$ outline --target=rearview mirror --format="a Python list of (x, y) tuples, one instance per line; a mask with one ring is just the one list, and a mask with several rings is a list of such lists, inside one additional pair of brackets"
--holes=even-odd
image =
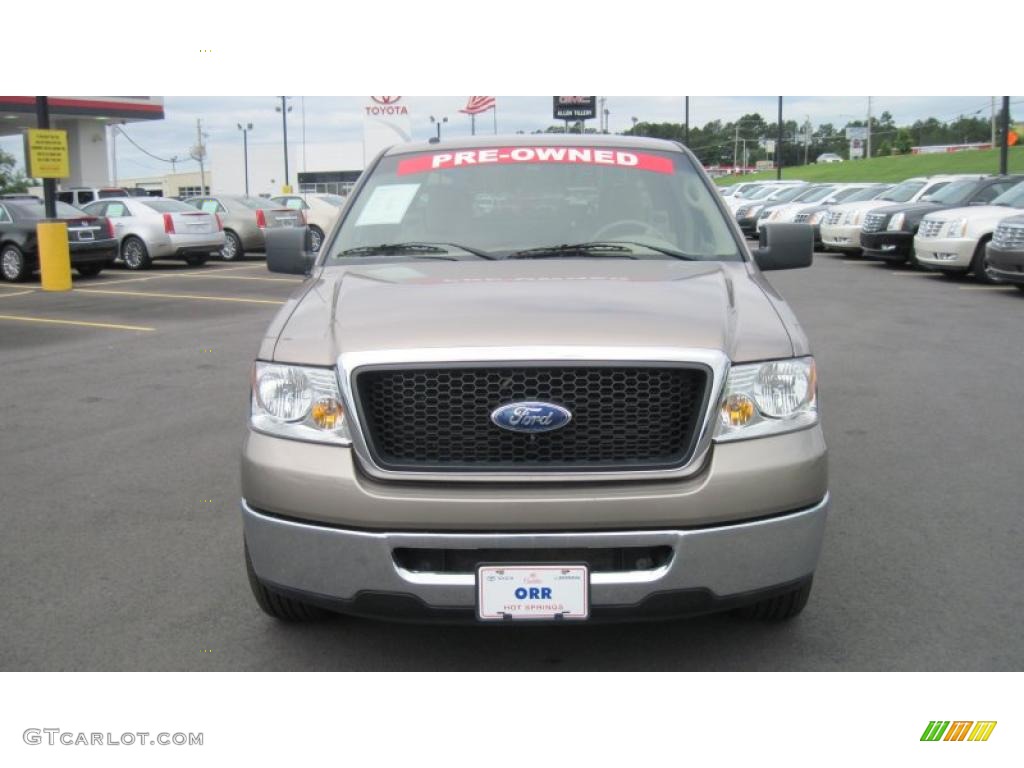
[(289, 228), (269, 229), (265, 230), (265, 246), (267, 267), (270, 272), (309, 275), (317, 255), (312, 250), (308, 227)]
[(813, 258), (814, 235), (812, 227), (806, 224), (786, 223), (775, 223), (761, 225), (759, 237), (759, 246), (753, 253), (755, 262), (762, 271), (802, 268), (811, 266)]

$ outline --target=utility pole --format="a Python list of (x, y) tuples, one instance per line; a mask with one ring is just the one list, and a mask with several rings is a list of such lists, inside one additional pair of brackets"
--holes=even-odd
[(288, 110), (286, 102), (287, 97), (281, 95), (281, 107), (283, 131), (284, 166), (285, 178), (284, 183), (286, 187), (290, 186), (289, 179), (288, 153), (287, 144), (287, 114)]
[(739, 121), (735, 125), (734, 152), (734, 156), (733, 160), (734, 170), (735, 171), (737, 164), (739, 148)]
[(197, 118), (197, 143), (192, 152), (192, 157), (200, 163), (201, 183), (200, 195), (207, 195), (207, 187), (205, 179), (205, 167), (204, 163), (205, 155), (205, 147), (203, 141), (203, 135), (201, 125), (201, 118)]
[(869, 95), (867, 98), (867, 159), (871, 160), (871, 98)]
[(990, 96), (991, 104), (991, 144), (994, 149), (996, 145), (996, 117), (995, 96)]
[(684, 144), (689, 145), (689, 96), (684, 97), (685, 101), (685, 105), (684, 109), (685, 113), (684, 132)]
[(777, 180), (781, 180), (782, 176), (783, 158), (782, 150), (783, 146), (783, 96), (778, 96), (778, 135), (776, 147), (776, 162)]
[(112, 166), (113, 186), (118, 187), (117, 152), (117, 143), (118, 125), (115, 123), (110, 125), (111, 132), (112, 154)]
[(1009, 121), (1009, 95), (1002, 97), (1002, 112), (1000, 120), (1001, 124), (1000, 165), (1000, 175), (1006, 175), (1008, 171)]
[(804, 158), (804, 165), (807, 166), (809, 159), (809, 150), (811, 135), (811, 130), (812, 126), (809, 115), (805, 115), (804, 136), (804, 143), (805, 147)]

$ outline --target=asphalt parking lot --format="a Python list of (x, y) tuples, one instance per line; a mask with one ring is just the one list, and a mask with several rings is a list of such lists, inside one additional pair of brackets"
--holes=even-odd
[(810, 604), (802, 616), (786, 625), (760, 625), (721, 615), (659, 624), (515, 628), (419, 626), (344, 618), (307, 626), (281, 625), (263, 616), (250, 596), (242, 560), (238, 465), (247, 407), (248, 371), (257, 343), (273, 313), (301, 280), (268, 273), (262, 261), (192, 268), (164, 263), (144, 275), (112, 269), (64, 294), (43, 294), (36, 284), (0, 284), (0, 391), (2, 484), (0, 562), (3, 670), (400, 670), (468, 669), (1015, 670), (1024, 667), (1024, 525), (1021, 514), (1024, 292), (820, 254), (811, 270), (771, 273), (771, 281), (792, 304), (812, 341), (819, 364), (825, 431), (829, 443), (834, 507)]

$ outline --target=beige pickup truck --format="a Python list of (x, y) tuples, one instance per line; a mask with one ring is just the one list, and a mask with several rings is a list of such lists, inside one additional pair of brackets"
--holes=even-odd
[(283, 621), (312, 619), (331, 611), (372, 617), (483, 622), (570, 622), (681, 616), (727, 610), (774, 621), (798, 615), (808, 600), (829, 506), (825, 443), (819, 421), (816, 366), (801, 326), (761, 272), (811, 265), (812, 228), (801, 224), (767, 225), (753, 254), (693, 154), (674, 142), (629, 137), (549, 135), (481, 138), (397, 146), (382, 153), (364, 173), (337, 225), (315, 255), (303, 229), (273, 231), (267, 242), (269, 269), (309, 276), (274, 319), (260, 344), (251, 380), (251, 411), (241, 459), (245, 556), (254, 597), (265, 612)]

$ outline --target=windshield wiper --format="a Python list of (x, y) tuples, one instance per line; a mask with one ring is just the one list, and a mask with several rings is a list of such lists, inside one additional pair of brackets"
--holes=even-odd
[(513, 259), (520, 259), (557, 257), (569, 255), (578, 255), (582, 256), (603, 255), (621, 256), (628, 258), (636, 258), (632, 254), (632, 249), (623, 245), (607, 242), (584, 243), (553, 245), (521, 250), (513, 252), (506, 258)]
[(389, 244), (385, 243), (376, 245), (351, 248), (339, 253), (339, 257), (384, 255), (395, 254), (449, 254), (449, 248), (456, 248), (481, 258), (488, 259), (494, 259), (492, 255), (480, 250), (459, 244), (453, 243), (406, 242)]
[(699, 261), (698, 257), (690, 255), (674, 249), (657, 246), (637, 241), (608, 241), (612, 243), (620, 243), (642, 247), (666, 255), (682, 260)]

